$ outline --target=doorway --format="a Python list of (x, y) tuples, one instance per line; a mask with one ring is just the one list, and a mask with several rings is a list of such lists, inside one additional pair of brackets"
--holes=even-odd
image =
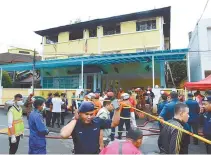
[(86, 89), (91, 89), (89, 90), (93, 91), (94, 79), (93, 75), (87, 75), (87, 82)]

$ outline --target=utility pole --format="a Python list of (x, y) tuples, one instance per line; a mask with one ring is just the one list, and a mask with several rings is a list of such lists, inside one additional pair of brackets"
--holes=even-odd
[(33, 72), (32, 85), (32, 92), (34, 96), (34, 90), (35, 80), (34, 82), (35, 69), (36, 56), (36, 52), (34, 48), (33, 60), (33, 64), (32, 68)]

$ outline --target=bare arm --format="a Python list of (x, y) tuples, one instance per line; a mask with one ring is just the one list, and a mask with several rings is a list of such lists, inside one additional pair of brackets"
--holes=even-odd
[(69, 138), (69, 135), (70, 137), (74, 129), (77, 122), (77, 120), (73, 120), (61, 129), (61, 133), (60, 134), (62, 138)]
[(118, 125), (120, 121), (120, 109), (116, 110), (115, 110), (112, 120), (111, 128), (112, 126), (112, 128), (118, 126)]

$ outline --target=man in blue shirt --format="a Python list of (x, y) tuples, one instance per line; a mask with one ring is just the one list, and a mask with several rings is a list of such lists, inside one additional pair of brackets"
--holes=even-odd
[[(192, 93), (188, 93), (188, 100), (184, 103), (186, 103), (189, 109), (189, 117), (190, 115), (188, 122), (189, 126), (191, 127), (194, 134), (198, 134), (199, 122), (199, 116), (200, 108), (198, 102), (195, 100), (193, 100), (193, 95)], [(194, 138), (193, 141), (194, 144), (197, 145), (198, 145), (198, 139)]]
[[(202, 102), (204, 110), (205, 110), (204, 117), (204, 122), (203, 133), (206, 139), (211, 140), (211, 97), (205, 97)], [(211, 146), (210, 144), (206, 144), (206, 148), (207, 154), (211, 154)]]
[[(88, 101), (83, 101), (79, 109), (79, 113), (76, 112), (75, 115), (74, 119), (64, 127), (61, 131), (61, 135), (63, 138), (67, 138), (72, 135), (74, 146), (74, 153), (77, 154), (98, 154), (100, 150), (99, 151), (99, 146), (100, 130), (102, 129), (106, 129), (110, 128), (115, 127), (119, 124), (120, 119), (120, 115), (119, 104), (116, 102), (112, 103), (113, 106), (115, 110), (114, 115), (112, 120), (108, 119), (108, 120), (101, 119), (96, 117), (94, 117), (94, 113), (95, 107), (93, 103)], [(122, 104), (122, 106), (128, 106), (123, 104)]]
[(33, 112), (32, 111), (29, 117), (29, 126), (30, 130), (29, 143), (29, 154), (45, 154), (47, 153), (46, 148), (46, 140), (45, 136), (48, 135), (49, 131), (46, 126), (45, 127), (44, 120), (42, 114), (44, 103), (44, 101), (42, 100), (35, 100), (34, 104), (33, 104), (35, 108)]
[(174, 91), (173, 90), (170, 94), (171, 100), (167, 105), (166, 103), (159, 116), (159, 117), (165, 120), (166, 121), (167, 121), (173, 118), (174, 116), (174, 110), (176, 103), (177, 105), (178, 99), (178, 93)]

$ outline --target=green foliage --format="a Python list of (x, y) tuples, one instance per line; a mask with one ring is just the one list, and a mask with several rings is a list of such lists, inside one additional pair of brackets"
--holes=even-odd
[(10, 88), (12, 85), (12, 80), (8, 73), (9, 72), (3, 71), (2, 78), (2, 86), (5, 88)]
[(181, 61), (177, 62), (169, 62), (170, 67), (172, 72), (173, 79), (175, 83), (175, 84), (178, 88), (179, 86), (182, 81), (183, 80), (187, 78), (187, 70), (186, 61)]

